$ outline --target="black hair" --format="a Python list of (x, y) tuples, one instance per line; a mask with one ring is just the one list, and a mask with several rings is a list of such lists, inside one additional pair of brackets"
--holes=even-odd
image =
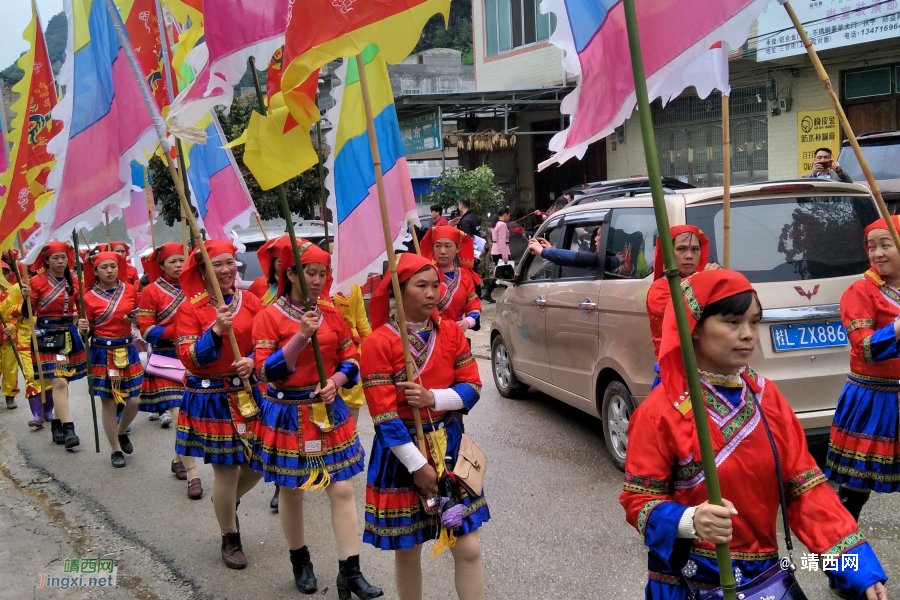
[(442, 213), (442, 208), (440, 205), (434, 204), (430, 206), (430, 210), (431, 212), (435, 212)]
[(278, 275), (275, 264), (275, 259), (273, 258), (270, 263), (266, 281), (270, 285), (276, 284), (278, 281)]
[(820, 151), (824, 151), (828, 153), (830, 157), (832, 155), (832, 151), (830, 148), (826, 147), (822, 147), (817, 149), (816, 149), (814, 153), (814, 156), (820, 152)]
[(145, 272), (140, 278), (139, 282), (141, 287), (141, 289), (149, 285), (150, 281), (149, 275)]
[(506, 206), (503, 206), (498, 209), (497, 214), (498, 217), (505, 215), (507, 215), (510, 213), (510, 209)]
[(752, 305), (754, 298), (759, 303), (755, 290), (747, 290), (719, 300), (707, 305), (704, 309), (699, 320), (698, 325), (709, 317), (717, 315), (730, 316), (737, 316), (745, 314)]
[(568, 202), (565, 198), (561, 196), (550, 206), (549, 211), (556, 211), (565, 208)]
[(469, 210), (471, 206), (471, 202), (469, 198), (464, 196), (463, 196), (458, 199), (458, 204), (462, 206), (466, 209)]

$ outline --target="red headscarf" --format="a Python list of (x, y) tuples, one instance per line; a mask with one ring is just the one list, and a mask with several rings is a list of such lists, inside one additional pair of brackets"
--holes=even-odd
[[(687, 312), (688, 321), (690, 332), (694, 331), (705, 307), (712, 303), (746, 291), (752, 291), (753, 287), (744, 275), (736, 271), (721, 269), (699, 272), (681, 281), (682, 296)], [(658, 359), (662, 381), (667, 395), (671, 398), (680, 398), (687, 389), (687, 382), (673, 305), (671, 302), (667, 307), (664, 319), (662, 340)]]
[[(191, 252), (178, 280), (186, 299), (196, 303), (206, 291), (206, 287), (200, 271), (205, 268), (201, 251), (199, 247)], [(205, 240), (204, 245), (211, 259), (223, 254), (236, 255), (237, 250), (233, 243), (216, 240)], [(232, 290), (222, 290), (223, 295), (229, 295)]]
[(170, 242), (157, 247), (150, 255), (142, 258), (142, 264), (148, 276), (151, 283), (163, 276), (162, 263), (168, 258), (174, 255), (183, 255), (184, 251), (182, 243)]
[[(670, 233), (673, 241), (679, 235), (685, 233), (691, 233), (697, 236), (700, 242), (701, 254), (695, 273), (702, 271), (708, 262), (709, 252), (709, 240), (698, 227), (689, 225), (670, 226)], [(654, 281), (658, 279), (664, 275), (665, 268), (661, 249), (661, 245), (657, 239), (654, 255)]]
[[(291, 248), (289, 236), (285, 234), (268, 240), (257, 250), (257, 258), (263, 273), (263, 277), (268, 285), (268, 280), (272, 265), (275, 259), (282, 257), (281, 251), (284, 247)], [(297, 243), (300, 244), (299, 238)]]
[[(302, 264), (320, 263), (326, 265), (329, 271), (324, 286), (320, 293), (319, 299), (331, 301), (330, 290), (333, 280), (330, 270), (331, 264), (331, 255), (308, 240), (298, 238), (297, 242)], [(288, 236), (282, 236), (287, 239), (286, 243), (282, 242), (273, 244), (273, 249), (277, 252), (276, 256), (282, 260), (279, 276), (278, 295), (282, 296), (285, 292), (285, 285), (288, 281), (286, 274), (286, 270), (295, 264), (292, 246)], [(302, 268), (298, 274), (302, 275)]]
[(422, 256), (434, 262), (435, 258), (433, 244), (440, 239), (449, 239), (458, 245), (458, 255), (461, 266), (470, 270), (474, 270), (474, 241), (472, 237), (457, 229), (451, 226), (439, 226), (428, 230), (426, 234), (420, 242)]
[[(392, 282), (389, 274), (385, 274), (370, 301), (369, 307), (372, 327), (373, 330), (388, 322), (390, 310), (390, 293), (392, 289)], [(430, 260), (423, 256), (409, 253), (404, 253), (398, 257), (397, 272), (398, 280), (401, 284), (406, 281), (413, 275), (425, 267), (431, 267), (436, 269)], [(431, 317), (436, 321), (438, 318), (438, 312), (436, 307)]]
[(68, 265), (71, 270), (75, 265), (75, 252), (73, 247), (66, 242), (53, 241), (47, 243), (42, 250), (40, 254), (41, 262), (40, 268), (44, 267), (44, 263), (51, 255), (59, 253), (66, 253), (68, 257)]
[(126, 254), (124, 255), (127, 259), (130, 255), (130, 247), (127, 242), (117, 241), (113, 241), (107, 245), (103, 245), (105, 250), (111, 251), (118, 246), (124, 246), (126, 250)]
[(85, 262), (83, 272), (84, 281), (86, 290), (90, 290), (95, 285), (97, 278), (94, 272), (94, 267), (107, 260), (115, 260), (119, 268), (117, 277), (119, 281), (125, 282), (127, 262), (124, 256), (114, 252), (108, 251), (103, 251), (90, 256)]

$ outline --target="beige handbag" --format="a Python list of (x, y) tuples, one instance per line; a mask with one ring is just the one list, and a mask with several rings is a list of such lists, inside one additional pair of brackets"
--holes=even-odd
[(487, 461), (484, 453), (474, 442), (470, 436), (463, 434), (461, 440), (457, 460), (453, 472), (459, 482), (473, 499), (479, 497), (482, 493)]

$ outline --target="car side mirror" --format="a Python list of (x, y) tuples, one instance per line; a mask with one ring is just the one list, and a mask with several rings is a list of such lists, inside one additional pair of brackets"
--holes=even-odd
[(494, 272), (494, 276), (497, 280), (506, 281), (514, 281), (515, 277), (515, 270), (514, 266), (510, 264), (496, 266)]

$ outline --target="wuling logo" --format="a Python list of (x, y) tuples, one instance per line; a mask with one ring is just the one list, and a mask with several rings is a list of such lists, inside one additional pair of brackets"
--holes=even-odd
[(801, 286), (795, 286), (795, 290), (802, 296), (804, 296), (811, 300), (812, 296), (816, 295), (819, 290), (820, 285), (816, 284), (812, 290), (813, 291), (808, 291), (804, 290)]

